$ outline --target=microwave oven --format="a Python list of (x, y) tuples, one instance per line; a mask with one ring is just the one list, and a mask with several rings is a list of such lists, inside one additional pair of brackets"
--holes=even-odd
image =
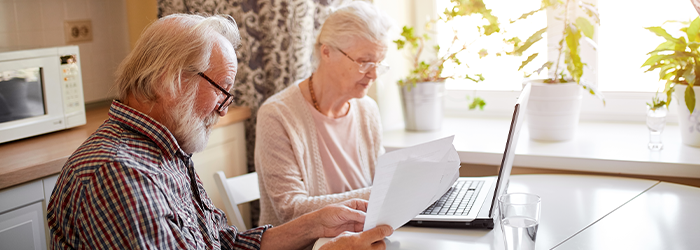
[(18, 51), (0, 52), (0, 143), (16, 140), (61, 130), (86, 124), (79, 51), (78, 45)]

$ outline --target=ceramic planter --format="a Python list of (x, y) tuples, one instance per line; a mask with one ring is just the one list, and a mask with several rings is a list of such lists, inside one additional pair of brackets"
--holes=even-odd
[(695, 92), (695, 99), (696, 101), (694, 111), (692, 115), (686, 105), (685, 98), (684, 98), (687, 85), (679, 85), (681, 84), (675, 86), (674, 97), (678, 105), (678, 111), (679, 125), (681, 133), (681, 138), (683, 143), (689, 146), (696, 147), (700, 147), (700, 87), (696, 86), (692, 88)]
[(544, 83), (543, 80), (530, 80), (532, 87), (528, 107), (526, 113), (529, 132), (531, 140), (548, 141), (566, 141), (574, 138), (579, 120), (582, 97), (582, 88), (574, 82), (552, 84)]
[(401, 88), (401, 99), (403, 107), (403, 111), (406, 130), (413, 131), (429, 131), (440, 130), (442, 126), (444, 96), (445, 86), (445, 82), (420, 82), (409, 91), (406, 86)]

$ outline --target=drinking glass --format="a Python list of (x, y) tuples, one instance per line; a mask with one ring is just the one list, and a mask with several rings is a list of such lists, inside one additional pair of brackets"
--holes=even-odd
[(507, 250), (531, 250), (535, 249), (535, 244), (540, 217), (541, 201), (540, 197), (534, 194), (522, 193), (512, 193), (503, 195), (499, 198), (500, 220), (501, 229), (503, 233), (505, 244)]
[(661, 139), (661, 133), (662, 133), (666, 123), (667, 110), (665, 106), (654, 109), (647, 107), (647, 114), (646, 123), (649, 130), (649, 142), (648, 147), (650, 150), (657, 151), (662, 149), (663, 145)]

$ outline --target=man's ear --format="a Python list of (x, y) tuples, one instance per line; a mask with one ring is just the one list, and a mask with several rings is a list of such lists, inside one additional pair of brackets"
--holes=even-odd
[(167, 102), (178, 99), (185, 91), (188, 87), (187, 85), (193, 83), (188, 83), (187, 79), (194, 79), (194, 77), (187, 78), (189, 74), (182, 73), (179, 78), (182, 81), (178, 89), (178, 84), (174, 83), (167, 83), (170, 82), (176, 81), (179, 79), (176, 77), (166, 77), (164, 72), (156, 78), (158, 79), (155, 83), (151, 85), (154, 100), (150, 101), (161, 103), (159, 102)]

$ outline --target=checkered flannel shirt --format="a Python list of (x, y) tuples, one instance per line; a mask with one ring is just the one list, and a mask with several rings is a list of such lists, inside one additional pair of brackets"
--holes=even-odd
[(260, 227), (239, 233), (234, 226), (228, 226), (225, 214), (213, 205), (195, 171), (191, 156), (183, 152), (169, 130), (148, 116), (114, 100), (111, 106), (108, 119), (71, 155), (61, 172), (50, 199), (47, 217), (51, 235), (50, 249), (259, 249), (262, 235), (270, 226)]

